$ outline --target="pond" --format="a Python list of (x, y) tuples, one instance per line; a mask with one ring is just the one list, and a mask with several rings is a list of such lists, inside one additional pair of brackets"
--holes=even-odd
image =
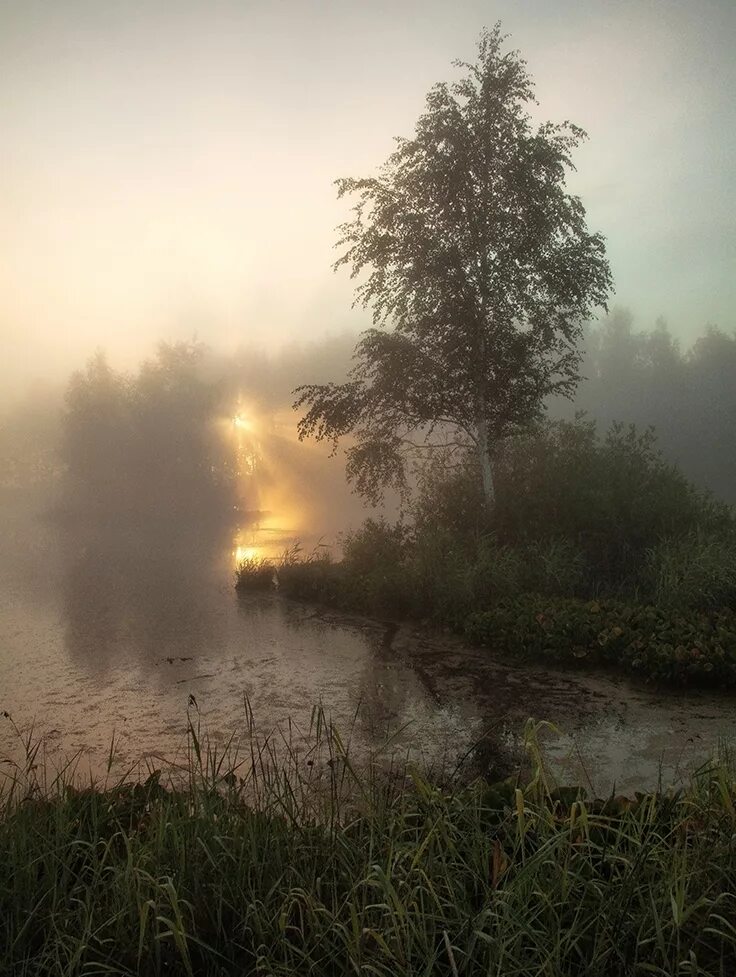
[(494, 766), (498, 754), (516, 750), (527, 717), (553, 722), (562, 734), (544, 733), (545, 751), (561, 781), (588, 783), (595, 792), (633, 790), (679, 779), (736, 733), (733, 699), (715, 694), (667, 692), (636, 685), (619, 677), (507, 663), (491, 650), (467, 649), (453, 637), (409, 626), (366, 620), (288, 601), (277, 595), (238, 597), (233, 589), (233, 560), (246, 546), (253, 555), (289, 542), (276, 525), (242, 527), (205, 522), (185, 529), (164, 518), (151, 525), (129, 517), (91, 517), (63, 524), (17, 498), (3, 500), (5, 532), (0, 543), (0, 712), (0, 757), (18, 758), (20, 735), (31, 733), (53, 765), (78, 752), (82, 769), (101, 774), (115, 734), (115, 771), (182, 758), (189, 709), (218, 744), (245, 733), (250, 709), (259, 734), (284, 738), (308, 733), (314, 707), (321, 706), (360, 754), (395, 751), (446, 772), (480, 758)]

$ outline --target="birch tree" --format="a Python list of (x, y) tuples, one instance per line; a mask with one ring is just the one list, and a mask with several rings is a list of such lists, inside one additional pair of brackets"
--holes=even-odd
[(346, 266), (356, 280), (355, 303), (372, 311), (373, 327), (360, 336), (348, 382), (298, 387), (294, 407), (303, 411), (298, 435), (338, 443), (347, 436), (347, 476), (362, 494), (376, 501), (385, 486), (403, 486), (411, 451), (426, 451), (439, 444), (476, 451), (486, 504), (493, 506), (493, 456), (501, 440), (540, 416), (550, 394), (572, 395), (579, 379), (581, 329), (597, 307), (605, 308), (612, 281), (602, 235), (588, 231), (583, 203), (565, 188), (574, 150), (586, 136), (583, 130), (570, 122), (534, 124), (528, 110), (535, 102), (532, 82), (520, 53), (504, 49), (506, 39), (498, 26), (481, 34), (475, 63), (455, 62), (461, 79), (432, 87), (412, 138), (401, 138), (376, 177), (337, 180), (338, 196), (353, 198), (352, 217), (340, 227), (338, 268)]

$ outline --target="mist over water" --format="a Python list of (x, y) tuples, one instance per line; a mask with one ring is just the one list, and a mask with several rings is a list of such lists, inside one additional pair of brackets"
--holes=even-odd
[[(236, 597), (233, 572), (241, 559), (275, 558), (298, 543), (305, 553), (326, 545), (338, 559), (340, 534), (369, 514), (345, 484), (342, 456), (331, 458), (324, 446), (297, 442), (290, 404), (293, 389), (302, 378), (341, 379), (349, 367), (352, 336), (306, 350), (292, 349), (279, 358), (251, 352), (227, 359), (185, 344), (154, 356), (135, 372), (121, 374), (100, 361), (70, 383), (75, 399), (41, 395), (5, 417), (2, 505), (6, 529), (0, 541), (0, 573), (3, 688), (0, 705), (26, 733), (33, 723), (54, 761), (80, 750), (85, 764), (100, 771), (114, 730), (119, 766), (179, 756), (192, 700), (217, 740), (243, 730), (245, 695), (263, 732), (290, 718), (307, 731), (313, 706), (324, 703), (337, 723), (351, 727), (358, 750), (374, 748), (388, 739), (397, 750), (417, 749), (431, 764), (454, 763), (487, 735), (500, 749), (513, 744), (527, 715), (542, 712), (559, 723), (568, 736), (549, 749), (572, 775), (637, 786), (656, 777), (661, 757), (672, 777), (694, 763), (732, 726), (726, 701), (648, 692), (606, 678), (578, 680), (546, 669), (517, 668), (428, 636), (387, 638), (387, 625), (329, 613), (272, 597)], [(598, 359), (579, 395), (604, 412), (629, 375), (628, 416), (651, 415), (653, 388), (665, 399), (669, 377), (681, 384), (684, 369), (706, 369), (708, 345), (689, 358), (670, 357), (667, 371), (641, 352), (648, 342), (616, 319), (591, 347)], [(684, 426), (667, 447), (698, 472)], [(18, 748), (14, 728), (5, 720), (0, 735), (6, 756)], [(733, 340), (715, 337), (720, 365)], [(649, 371), (649, 384), (636, 386), (631, 371)], [(722, 458), (722, 485), (732, 478)], [(185, 431), (183, 454), (176, 442)]]
[[(371, 174), (415, 124), (425, 94), (439, 79), (456, 80), (490, 14), (481, 2), (382, 5), (182, 4), (175, 14), (156, 0), (139, 8), (65, 0), (51, 7), (33, 1), (0, 7), (0, 71), (8, 97), (0, 105), (0, 127), (7, 137), (0, 184), (5, 204), (0, 223), (0, 511), (0, 712), (0, 754), (17, 747), (16, 730), (37, 729), (54, 758), (79, 750), (96, 770), (115, 730), (122, 765), (178, 751), (188, 708), (196, 708), (223, 741), (242, 724), (244, 695), (266, 730), (290, 717), (306, 729), (313, 706), (324, 702), (340, 724), (353, 724), (362, 749), (386, 740), (452, 766), (480, 736), (500, 753), (517, 745), (520, 725), (531, 713), (560, 722), (568, 738), (552, 749), (574, 775), (639, 783), (654, 778), (662, 750), (673, 778), (734, 724), (721, 700), (638, 690), (622, 680), (507, 663), (406, 622), (361, 619), (287, 601), (277, 592), (256, 598), (235, 594), (235, 570), (243, 563), (277, 565), (285, 553), (341, 556), (343, 539), (367, 518), (411, 521), (406, 502), (391, 494), (369, 509), (346, 480), (344, 448), (363, 433), (350, 426), (340, 445), (297, 438), (296, 389), (305, 384), (344, 383), (356, 363), (354, 344), (376, 309), (351, 306), (355, 281), (330, 271), (349, 210), (335, 192), (335, 179)], [(575, 5), (501, 2), (493, 12), (528, 58), (540, 102), (528, 102), (530, 125), (571, 118), (591, 133), (565, 180), (601, 238), (596, 290), (575, 323), (604, 307), (613, 280), (621, 306), (587, 329), (575, 399), (546, 403), (551, 419), (586, 412), (603, 438), (612, 424), (654, 426), (664, 458), (717, 500), (736, 503), (736, 366), (732, 160), (733, 4), (727, 2)], [(454, 295), (435, 324), (441, 334), (464, 324)], [(482, 382), (500, 398), (495, 362)], [(434, 222), (422, 240), (430, 252), (438, 239)], [(437, 554), (453, 547), (432, 529)], [(390, 591), (392, 565), (378, 582)], [(561, 173), (569, 160), (553, 153)]]
[[(234, 540), (239, 538), (237, 515), (192, 526), (165, 519), (142, 521), (129, 514), (103, 520), (88, 516), (60, 522), (19, 498), (4, 500), (9, 529), (0, 543), (3, 690), (0, 705), (26, 735), (32, 726), (50, 760), (57, 763), (81, 750), (81, 770), (103, 771), (113, 733), (116, 741), (116, 772), (139, 763), (177, 760), (183, 748), (187, 711), (194, 701), (216, 743), (246, 732), (246, 697), (264, 736), (289, 719), (307, 736), (313, 707), (323, 704), (340, 727), (353, 729), (358, 751), (397, 735), (396, 747), (422, 742), (429, 758), (435, 761), (458, 735), (466, 742), (475, 726), (471, 716), (463, 722), (442, 711), (414, 671), (387, 653), (383, 643), (384, 627), (320, 615), (312, 609), (269, 598), (237, 599), (233, 590)], [(20, 744), (7, 716), (0, 729), (0, 753), (17, 758)], [(259, 554), (275, 545), (270, 536), (251, 529)]]
[[(419, 719), (425, 741), (437, 707), (412, 671), (382, 654), (383, 627), (328, 623), (310, 610), (278, 602), (237, 600), (233, 585), (236, 566), (243, 560), (279, 559), (285, 550), (327, 548), (339, 554), (339, 535), (362, 517), (364, 508), (345, 486), (340, 461), (297, 441), (287, 408), (294, 366), (276, 370), (267, 358), (248, 354), (245, 367), (220, 362), (197, 349), (182, 346), (140, 371), (135, 377), (116, 374), (99, 356), (71, 384), (65, 406), (50, 399), (12, 417), (5, 444), (8, 459), (2, 502), (7, 529), (0, 542), (3, 708), (26, 733), (33, 726), (55, 760), (81, 749), (84, 761), (99, 772), (114, 733), (119, 765), (133, 764), (150, 755), (174, 757), (181, 748), (191, 694), (217, 740), (243, 729), (245, 695), (266, 731), (289, 718), (308, 731), (312, 708), (325, 701), (336, 721), (353, 724), (357, 709), (363, 725), (355, 734), (368, 743)], [(1, 733), (4, 754), (16, 756), (19, 742), (8, 720)]]

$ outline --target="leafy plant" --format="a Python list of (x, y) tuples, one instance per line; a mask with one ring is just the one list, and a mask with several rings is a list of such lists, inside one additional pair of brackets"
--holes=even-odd
[(566, 599), (553, 599), (527, 594), (499, 602), (493, 609), (468, 616), (464, 631), (471, 640), (517, 656), (534, 656), (561, 662), (583, 661), (605, 663), (658, 680), (678, 683), (736, 685), (736, 615), (727, 610), (709, 613), (671, 611), (653, 606), (633, 605), (611, 600), (586, 601)]

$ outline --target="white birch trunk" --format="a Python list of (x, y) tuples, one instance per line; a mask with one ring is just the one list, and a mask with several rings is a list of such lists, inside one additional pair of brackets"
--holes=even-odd
[(478, 451), (481, 470), (483, 491), (486, 505), (489, 509), (494, 505), (495, 499), (495, 492), (490, 453), (490, 448), (488, 432), (488, 422), (484, 419), (480, 419), (477, 424), (478, 442)]

